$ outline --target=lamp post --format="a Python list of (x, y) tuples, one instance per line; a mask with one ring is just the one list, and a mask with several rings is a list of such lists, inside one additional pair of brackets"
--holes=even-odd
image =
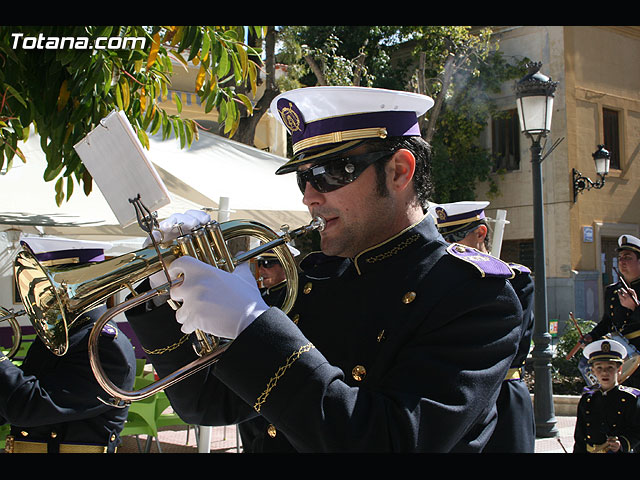
[(534, 348), (532, 352), (535, 379), (534, 390), (534, 413), (536, 425), (536, 437), (553, 437), (558, 435), (554, 410), (551, 374), (551, 365), (552, 353), (550, 347), (551, 339), (548, 326), (546, 289), (545, 241), (542, 169), (542, 148), (540, 142), (550, 131), (554, 93), (558, 84), (539, 72), (541, 62), (528, 64), (528, 72), (515, 86), (517, 107), (521, 131), (531, 140), (534, 224), (534, 259), (535, 273), (534, 308)]
[(594, 182), (587, 177), (583, 176), (580, 172), (573, 168), (573, 184), (574, 204), (577, 200), (577, 195), (584, 190), (589, 190), (592, 188), (599, 189), (604, 186), (606, 176), (609, 172), (610, 156), (610, 152), (604, 148), (604, 145), (598, 145), (598, 150), (592, 154), (596, 168), (596, 172), (599, 177), (598, 181)]

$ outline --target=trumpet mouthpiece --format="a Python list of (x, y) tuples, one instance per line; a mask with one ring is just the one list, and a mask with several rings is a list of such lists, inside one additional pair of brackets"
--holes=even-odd
[(323, 231), (326, 225), (326, 222), (324, 218), (320, 216), (315, 216), (311, 223), (311, 226), (319, 231)]

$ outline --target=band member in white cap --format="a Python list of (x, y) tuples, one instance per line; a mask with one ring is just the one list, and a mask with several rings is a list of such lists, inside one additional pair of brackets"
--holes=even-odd
[(165, 375), (195, 356), (187, 345), (180, 344), (181, 338), (197, 329), (234, 340), (209, 372), (198, 372), (166, 390), (174, 408), (186, 422), (206, 425), (237, 423), (260, 414), (268, 427), (243, 448), (253, 452), (481, 452), (496, 424), (496, 395), (515, 355), (520, 335), (521, 307), (508, 279), (513, 273), (505, 264), (448, 251), (425, 207), (430, 196), (430, 148), (421, 138), (417, 120), (434, 102), (428, 97), (410, 93), (358, 87), (311, 87), (283, 93), (272, 102), (272, 111), (291, 132), (294, 157), (276, 172), (294, 173), (310, 215), (324, 217), (326, 225), (319, 235), (322, 252), (308, 255), (301, 263), (300, 293), (288, 316), (277, 308), (267, 308), (247, 271), (228, 274), (188, 257), (178, 258), (168, 267), (172, 277), (184, 273), (184, 283), (170, 294), (184, 304), (175, 314), (165, 308), (158, 312), (142, 307), (128, 316), (145, 348), (164, 352), (150, 357), (160, 375)]
[(634, 388), (619, 385), (618, 381), (622, 371), (622, 365), (627, 354), (626, 348), (621, 343), (608, 339), (593, 341), (582, 351), (598, 381), (597, 384), (586, 389), (579, 402), (574, 437), (574, 453), (633, 453), (640, 443), (640, 391)]
[[(518, 351), (505, 378), (497, 401), (498, 421), (496, 428), (484, 451), (486, 453), (535, 453), (535, 420), (529, 390), (524, 380), (524, 364), (530, 350), (534, 324), (533, 307), (534, 285), (530, 270), (521, 264), (509, 263), (514, 275), (510, 281), (521, 303), (523, 311), (521, 336)], [(453, 203), (441, 204), (435, 207), (435, 216), (439, 231), (448, 242), (473, 248), (484, 254), (488, 254), (489, 236), (489, 227), (485, 211), (490, 203), (486, 201), (462, 201)]]
[[(128, 406), (109, 406), (97, 397), (108, 399), (108, 395), (99, 385), (90, 367), (88, 352), (88, 339), (95, 322), (106, 309), (105, 305), (100, 305), (72, 321), (68, 329), (67, 349), (63, 355), (54, 354), (48, 347), (49, 338), (38, 335), (30, 347), (20, 367), (13, 364), (7, 357), (0, 355), (0, 422), (11, 424), (11, 431), (6, 441), (5, 453), (114, 453), (121, 441), (120, 435), (128, 414)], [(26, 237), (23, 242), (34, 254), (42, 267), (54, 266), (61, 268), (104, 260), (104, 244), (48, 237)], [(100, 345), (102, 365), (110, 379), (119, 387), (128, 390), (133, 388), (136, 366), (133, 345), (114, 323), (107, 323), (100, 334)], [(52, 332), (54, 325), (47, 323)]]
[[(602, 338), (608, 333), (622, 335), (636, 350), (640, 349), (640, 310), (638, 302), (638, 294), (640, 290), (640, 239), (631, 235), (621, 235), (618, 240), (617, 258), (620, 277), (618, 281), (607, 286), (604, 295), (604, 314), (600, 322), (582, 339), (586, 343)], [(640, 368), (623, 383), (640, 389)]]

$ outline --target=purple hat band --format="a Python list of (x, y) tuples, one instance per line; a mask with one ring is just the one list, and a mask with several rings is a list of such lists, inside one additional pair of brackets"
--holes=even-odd
[(36, 254), (37, 260), (41, 262), (53, 262), (61, 264), (66, 262), (63, 260), (69, 260), (65, 263), (80, 263), (80, 264), (99, 261), (104, 261), (104, 249), (70, 249), (68, 250), (63, 250)]
[(305, 125), (304, 130), (292, 132), (292, 141), (295, 143), (303, 139), (332, 133), (359, 129), (374, 128), (386, 128), (388, 136), (409, 136), (420, 135), (417, 119), (415, 112), (393, 111), (387, 112), (371, 112), (318, 120)]

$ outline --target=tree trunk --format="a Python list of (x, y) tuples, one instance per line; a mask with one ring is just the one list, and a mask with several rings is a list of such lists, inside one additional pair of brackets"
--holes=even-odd
[(431, 142), (435, 132), (435, 125), (445, 99), (448, 89), (450, 85), (454, 69), (455, 57), (454, 55), (449, 55), (445, 63), (441, 90), (435, 100), (434, 106), (432, 108), (429, 115), (429, 120), (426, 131), (423, 138), (428, 142)]
[(311, 55), (305, 55), (304, 57), (307, 63), (316, 77), (319, 86), (326, 86), (327, 82), (325, 77), (320, 67)]
[(238, 129), (232, 139), (239, 142), (247, 145), (254, 146), (255, 132), (258, 124), (262, 117), (268, 110), (271, 102), (279, 93), (275, 81), (275, 54), (276, 32), (274, 26), (269, 26), (265, 38), (265, 70), (266, 76), (264, 93), (260, 99), (254, 104), (253, 115), (241, 118)]

